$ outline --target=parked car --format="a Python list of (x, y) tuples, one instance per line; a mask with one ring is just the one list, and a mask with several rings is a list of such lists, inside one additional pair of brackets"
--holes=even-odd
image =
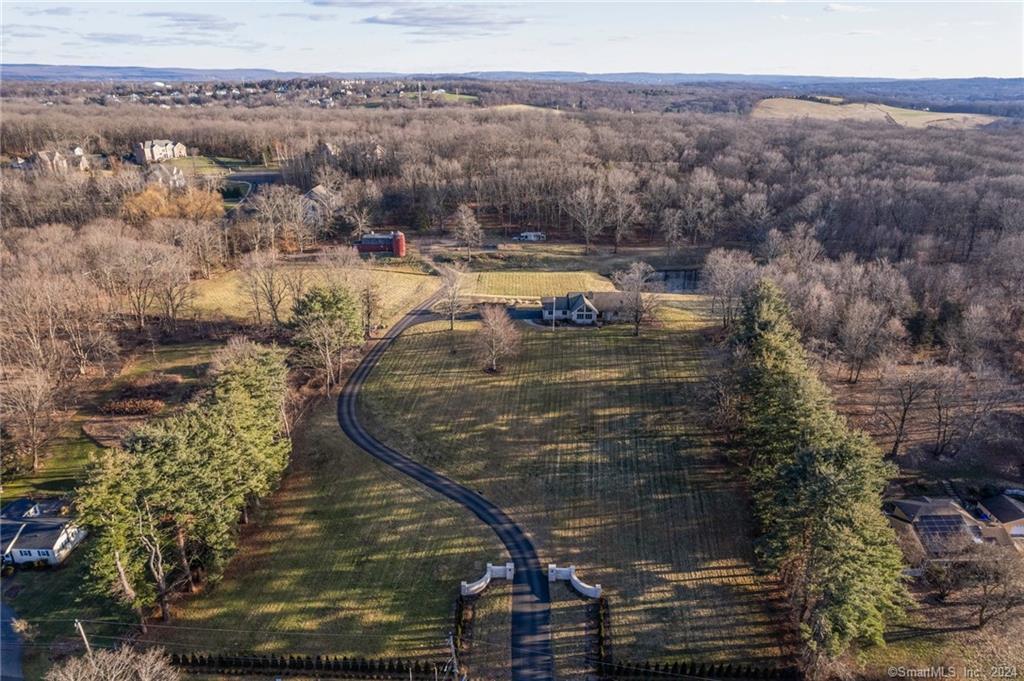
[(541, 242), (546, 241), (546, 236), (544, 232), (521, 232), (519, 235), (512, 237), (513, 241), (528, 242)]

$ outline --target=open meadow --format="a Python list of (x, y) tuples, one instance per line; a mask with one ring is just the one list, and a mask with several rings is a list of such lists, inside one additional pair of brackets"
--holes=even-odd
[[(701, 331), (709, 324), (704, 297), (671, 296), (661, 324), (635, 339), (624, 325), (594, 330), (524, 331), (521, 354), (496, 375), (484, 373), (472, 350), (475, 322), (459, 322), (452, 339), (444, 322), (412, 327), (390, 348), (364, 388), (363, 415), (372, 431), (400, 450), (466, 484), (501, 506), (532, 535), (543, 563), (576, 564), (584, 581), (603, 584), (611, 604), (616, 657), (774, 664), (783, 661), (790, 649), (774, 608), (775, 587), (754, 574), (749, 514), (740, 484), (724, 455), (710, 445), (703, 389), (708, 360)], [(583, 658), (583, 601), (554, 602), (552, 620), (559, 670), (573, 677)]]
[(935, 127), (953, 129), (969, 129), (989, 124), (999, 120), (997, 117), (979, 114), (942, 112), (917, 110), (872, 103), (832, 103), (786, 98), (770, 98), (759, 101), (751, 112), (751, 117), (766, 119), (783, 119), (805, 118), (835, 121), (848, 120), (883, 122), (902, 127), (917, 128)]
[[(196, 297), (193, 303), (194, 312), (201, 318), (208, 320), (255, 321), (250, 301), (243, 289), (243, 276), (238, 270), (231, 270), (196, 282)], [(413, 302), (425, 298), (439, 286), (438, 278), (413, 270), (385, 267), (374, 267), (372, 273), (380, 287), (382, 298), (382, 319), (390, 322)], [(304, 270), (308, 277), (308, 283), (314, 285), (324, 283), (324, 267), (317, 264), (294, 262), (287, 267)], [(282, 305), (283, 319), (287, 320), (290, 316), (292, 297), (287, 294)]]
[(477, 577), (487, 561), (505, 561), (505, 551), (496, 538), (464, 510), (412, 482), (358, 449), (338, 430), (334, 400), (324, 400), (305, 418), (297, 436), (292, 463), (280, 489), (274, 494), (256, 522), (244, 531), (240, 549), (220, 583), (177, 603), (170, 627), (153, 627), (149, 639), (174, 650), (366, 656), (438, 658), (445, 656), (445, 639), (452, 626), (453, 606), (461, 580)]

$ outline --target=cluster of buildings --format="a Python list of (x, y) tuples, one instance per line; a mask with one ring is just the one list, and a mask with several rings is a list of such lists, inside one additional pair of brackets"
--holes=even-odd
[(931, 561), (946, 560), (957, 555), (973, 544), (990, 543), (1024, 552), (1024, 490), (1020, 496), (1004, 493), (987, 498), (978, 503), (975, 513), (970, 512), (957, 500), (951, 497), (920, 496), (892, 501), (886, 505), (886, 511), (892, 525), (896, 531), (908, 562), (918, 568)]
[(109, 161), (105, 156), (98, 154), (88, 154), (80, 145), (67, 148), (43, 150), (34, 153), (29, 159), (16, 158), (12, 165), (14, 169), (29, 170), (50, 174), (65, 174), (76, 171), (84, 172), (109, 168)]

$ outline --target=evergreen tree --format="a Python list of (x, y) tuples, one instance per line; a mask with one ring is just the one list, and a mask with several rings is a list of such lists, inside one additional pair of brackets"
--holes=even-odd
[(357, 303), (347, 289), (339, 286), (314, 288), (296, 301), (293, 310), (292, 325), (296, 332), (295, 338), (299, 361), (304, 365), (322, 372), (325, 392), (329, 393), (341, 373), (348, 358), (348, 353), (359, 345), (361, 338), (360, 315)]
[(814, 679), (826, 663), (858, 642), (882, 643), (886, 623), (899, 616), (904, 600), (901, 556), (892, 531), (881, 513), (881, 492), (892, 470), (870, 439), (863, 432), (851, 431), (835, 410), (827, 388), (810, 367), (782, 296), (773, 285), (762, 281), (748, 294), (734, 341), (737, 345), (740, 439), (749, 456), (748, 474), (759, 529), (758, 554), (765, 568), (777, 572), (788, 592), (806, 646), (805, 671)]
[(126, 438), (124, 448), (107, 452), (91, 467), (86, 485), (78, 493), (83, 520), (95, 535), (92, 569), (95, 589), (113, 595), (143, 615), (146, 607), (158, 602), (166, 619), (169, 594), (183, 584), (191, 586), (195, 567), (215, 579), (236, 547), (237, 525), (247, 506), (272, 490), (286, 465), (291, 443), (283, 431), (286, 369), (282, 351), (235, 340), (216, 356), (213, 386), (201, 401), (188, 405), (178, 413), (142, 427)]

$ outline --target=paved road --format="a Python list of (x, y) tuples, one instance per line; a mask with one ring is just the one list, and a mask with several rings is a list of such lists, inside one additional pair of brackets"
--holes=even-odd
[(409, 313), (388, 331), (385, 337), (374, 346), (354, 371), (340, 394), (338, 404), (338, 418), (341, 428), (350, 439), (371, 455), (470, 510), (493, 530), (506, 547), (515, 567), (511, 624), (512, 676), (513, 681), (553, 681), (554, 674), (550, 632), (550, 598), (546, 572), (542, 567), (532, 543), (524, 531), (498, 507), (477, 493), (412, 460), (381, 442), (368, 433), (358, 419), (356, 404), (360, 388), (387, 348), (404, 330), (418, 323), (438, 318), (429, 309), (438, 300), (435, 295)]
[(4, 603), (0, 601), (0, 680), (5, 681), (23, 681), (21, 662), (21, 649), (19, 637), (15, 633), (11, 625), (11, 620), (17, 616), (12, 609)]

